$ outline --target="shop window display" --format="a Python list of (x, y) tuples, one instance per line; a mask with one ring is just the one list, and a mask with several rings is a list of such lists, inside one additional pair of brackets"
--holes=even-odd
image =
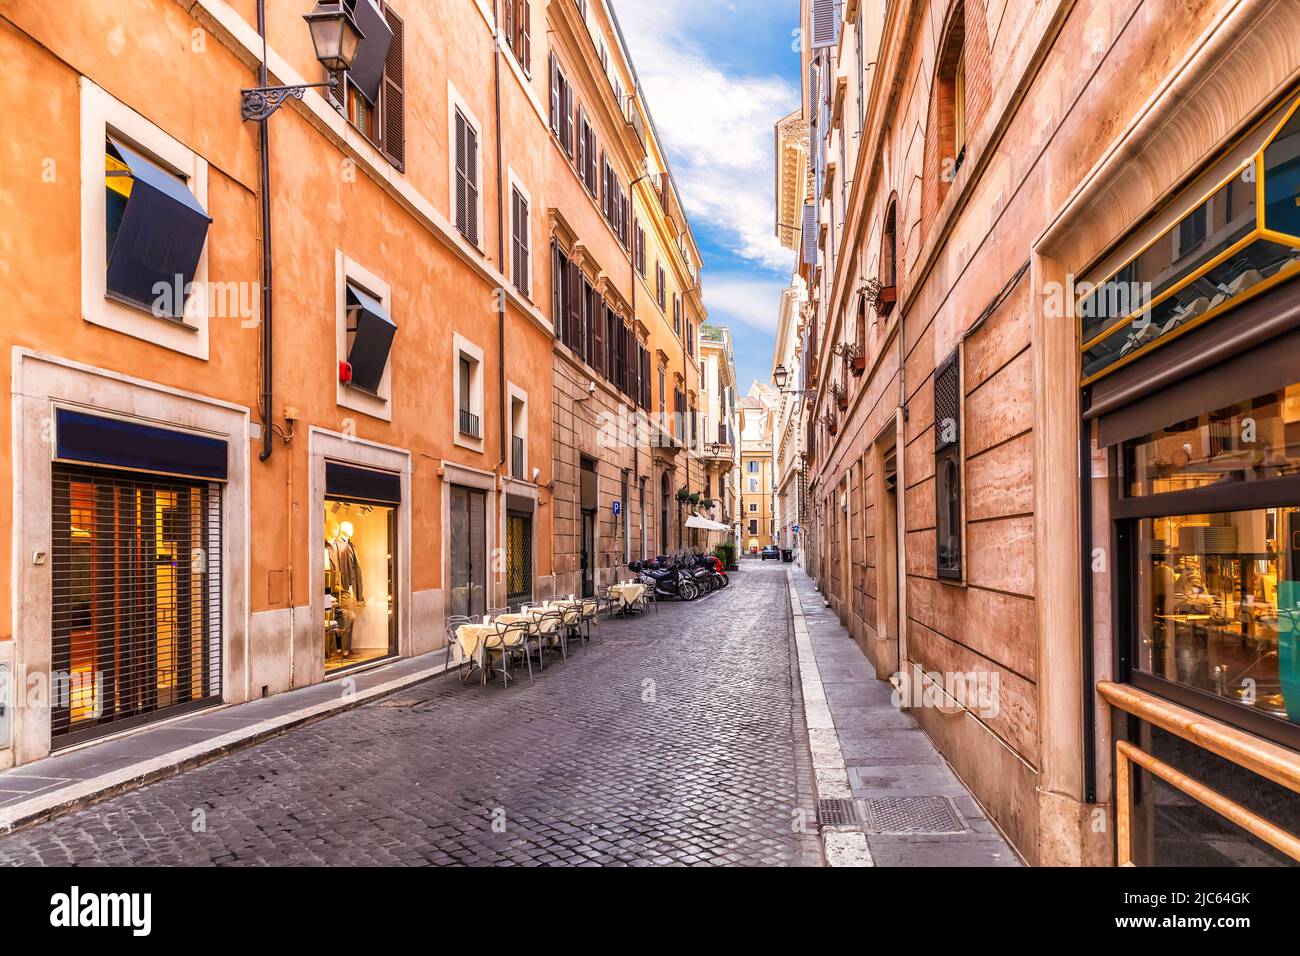
[[(1300, 503), (1293, 479), (1300, 471), (1300, 386), (1293, 386), (1178, 424), (1125, 446), (1125, 496), (1150, 513), (1130, 523), (1135, 572), (1135, 667), (1139, 671), (1233, 705), (1245, 712), (1295, 724), (1300, 723)], [(1162, 507), (1161, 498), (1171, 493), (1184, 508)]]
[(324, 648), (326, 672), (370, 662), (396, 653), (394, 582), (395, 507), (328, 499), (325, 504), (324, 593), (325, 621)]

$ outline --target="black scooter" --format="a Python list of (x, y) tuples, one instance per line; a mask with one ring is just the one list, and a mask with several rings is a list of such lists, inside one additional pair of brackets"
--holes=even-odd
[(689, 569), (666, 559), (657, 559), (653, 561), (643, 562), (637, 561), (629, 563), (629, 570), (638, 574), (641, 582), (653, 590), (657, 598), (666, 598), (693, 601), (700, 596), (700, 588), (694, 576)]

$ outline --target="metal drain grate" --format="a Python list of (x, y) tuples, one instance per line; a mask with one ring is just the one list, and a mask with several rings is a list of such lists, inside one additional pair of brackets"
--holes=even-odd
[(428, 698), (405, 696), (387, 696), (376, 702), (374, 706), (386, 709), (400, 709), (411, 708), (425, 702)]
[(865, 800), (869, 830), (878, 833), (951, 833), (964, 832), (968, 829), (963, 818), (949, 799), (938, 796), (879, 798)]
[(861, 823), (855, 799), (820, 799), (818, 803), (818, 817), (822, 826), (855, 826)]

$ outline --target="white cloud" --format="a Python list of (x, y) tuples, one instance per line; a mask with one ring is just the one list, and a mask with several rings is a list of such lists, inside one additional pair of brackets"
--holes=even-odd
[(710, 273), (704, 285), (705, 299), (711, 323), (732, 327), (735, 339), (747, 334), (744, 327), (762, 332), (769, 336), (775, 331), (778, 317), (781, 295), (788, 283), (758, 274), (732, 272), (728, 273)]
[[(734, 18), (734, 4), (717, 0), (618, 0), (618, 15), (658, 130), (663, 137), (687, 214), (696, 230), (708, 229), (716, 240), (736, 256), (767, 269), (789, 270), (794, 255), (781, 247), (774, 234), (773, 125), (799, 103), (799, 91), (792, 81), (775, 73), (759, 74), (730, 68), (699, 44), (706, 20), (716, 23), (720, 9)], [(787, 3), (765, 2), (749, 6), (785, 11)], [(746, 9), (745, 17), (767, 15), (760, 9)], [(718, 29), (727, 29), (725, 15)]]

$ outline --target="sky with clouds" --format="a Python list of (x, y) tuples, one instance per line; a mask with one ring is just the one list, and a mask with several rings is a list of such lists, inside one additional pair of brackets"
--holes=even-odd
[(795, 0), (612, 0), (659, 134), (665, 142), (674, 176), (705, 261), (703, 289), (710, 322), (732, 328), (740, 395), (747, 393), (752, 379), (769, 380), (780, 291), (789, 283), (795, 255), (781, 248), (774, 234), (774, 123), (799, 105), (798, 56), (792, 49), (799, 8)]

